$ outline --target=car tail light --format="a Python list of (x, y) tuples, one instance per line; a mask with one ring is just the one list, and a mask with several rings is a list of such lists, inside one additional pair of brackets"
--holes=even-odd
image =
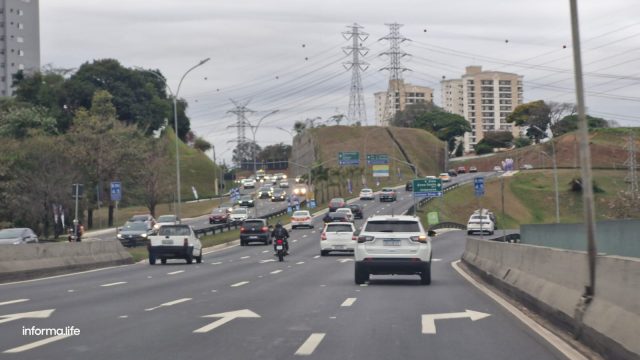
[(357, 241), (358, 239), (358, 237), (354, 235), (353, 234), (352, 239), (353, 241)]
[(374, 240), (374, 237), (372, 236), (360, 236), (357, 238), (357, 242), (360, 243), (362, 243), (369, 242)]
[(268, 231), (268, 227), (264, 226), (261, 228), (261, 232), (267, 232)]
[(277, 245), (283, 245), (283, 241), (282, 239), (278, 239), (276, 242)]
[(183, 246), (186, 246), (184, 247), (188, 246), (188, 238), (184, 238), (183, 242)]
[(247, 230), (243, 227), (241, 227), (240, 230), (241, 233), (246, 231)]
[(321, 235), (321, 240), (327, 240), (326, 233), (323, 232)]
[(410, 239), (415, 242), (426, 243), (427, 241), (427, 236), (425, 235), (421, 235), (417, 236), (411, 236)]

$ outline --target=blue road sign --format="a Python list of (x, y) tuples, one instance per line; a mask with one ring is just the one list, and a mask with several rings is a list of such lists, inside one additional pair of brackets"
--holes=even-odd
[(474, 180), (474, 184), (475, 196), (479, 197), (484, 195), (485, 191), (484, 181), (484, 177), (475, 177)]
[(122, 193), (121, 182), (117, 181), (118, 182), (111, 182), (110, 187), (111, 191), (110, 192), (111, 201), (121, 201)]

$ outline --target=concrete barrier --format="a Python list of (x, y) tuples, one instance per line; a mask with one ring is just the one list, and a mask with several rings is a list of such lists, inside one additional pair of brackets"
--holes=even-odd
[(0, 245), (0, 282), (16, 281), (98, 268), (133, 263), (132, 257), (117, 240), (104, 240), (100, 241), (75, 243), (45, 243), (22, 245)]
[(614, 256), (597, 256), (596, 289), (595, 297), (587, 307), (580, 322), (578, 309), (585, 287), (588, 283), (587, 258), (586, 252), (519, 244), (513, 244), (468, 238), (463, 260), (467, 267), (500, 289), (524, 303), (532, 310), (546, 317), (555, 324), (571, 331), (580, 328), (580, 340), (607, 358), (624, 359), (640, 359), (640, 275), (640, 259)]

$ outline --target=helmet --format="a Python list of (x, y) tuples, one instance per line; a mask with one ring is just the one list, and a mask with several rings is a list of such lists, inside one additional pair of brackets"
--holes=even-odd
[(281, 222), (279, 220), (276, 225), (276, 228), (281, 228), (282, 226)]

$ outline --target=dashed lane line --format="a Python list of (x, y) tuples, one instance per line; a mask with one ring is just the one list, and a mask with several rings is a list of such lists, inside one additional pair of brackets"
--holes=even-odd
[(4, 305), (8, 305), (18, 303), (29, 301), (29, 299), (15, 299), (17, 300), (13, 300), (2, 302), (0, 302), (0, 306)]
[(154, 307), (145, 309), (145, 311), (152, 311), (159, 308), (164, 307), (166, 307), (174, 305), (188, 301), (192, 300), (192, 298), (182, 298), (176, 300), (161, 304), (161, 305)]
[(302, 261), (300, 261), (295, 264), (299, 265), (303, 264), (306, 262)]
[(244, 256), (240, 258), (241, 260), (250, 258), (250, 256)]
[(341, 307), (349, 307), (353, 305), (357, 299), (358, 298), (347, 298), (341, 305)]
[(103, 287), (110, 287), (120, 285), (126, 284), (128, 283), (123, 281), (122, 282), (118, 282), (103, 284), (99, 286)]
[(284, 270), (279, 270), (281, 269), (270, 272), (272, 274), (277, 274), (282, 272)]
[(221, 262), (214, 262), (210, 264), (214, 265), (218, 265), (223, 263)]
[(167, 273), (167, 275), (175, 275), (181, 273), (185, 272), (183, 271), (185, 270), (178, 270), (180, 271), (176, 271)]
[(312, 333), (309, 337), (298, 349), (295, 353), (295, 355), (304, 356), (312, 355), (315, 350), (324, 338), (326, 334), (324, 333)]
[(320, 256), (321, 255), (317, 255), (312, 258), (316, 259), (320, 257)]
[(242, 281), (244, 282), (239, 282), (231, 285), (231, 287), (239, 287), (245, 285), (249, 283), (249, 281)]
[(43, 339), (37, 341), (4, 351), (4, 353), (18, 353), (33, 349), (47, 344), (67, 338), (74, 335), (58, 335)]

